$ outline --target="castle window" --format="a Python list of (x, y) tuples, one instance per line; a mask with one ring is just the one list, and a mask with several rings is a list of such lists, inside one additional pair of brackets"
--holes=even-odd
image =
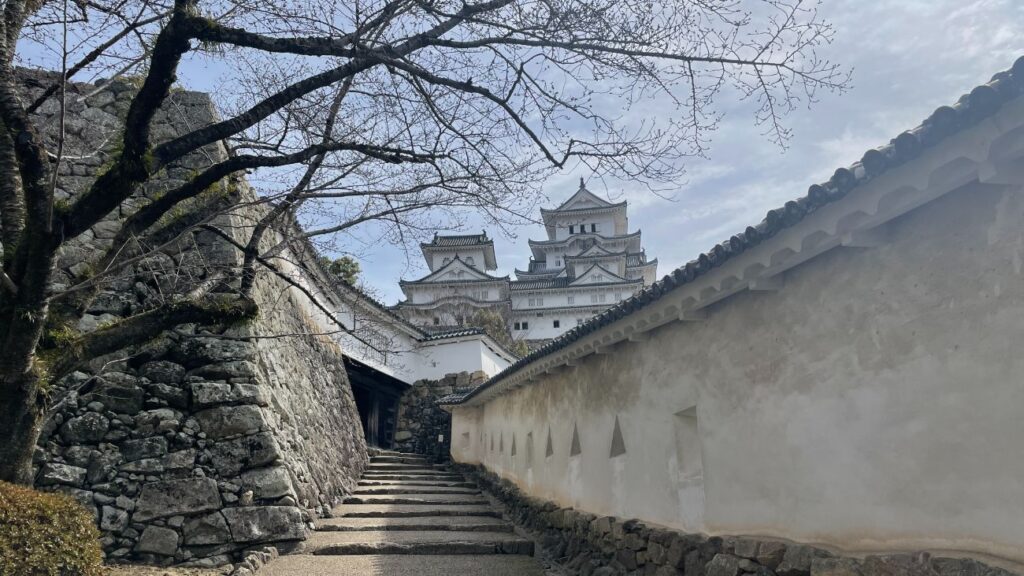
[(553, 328), (560, 328), (560, 320), (556, 319), (554, 320), (553, 321)]

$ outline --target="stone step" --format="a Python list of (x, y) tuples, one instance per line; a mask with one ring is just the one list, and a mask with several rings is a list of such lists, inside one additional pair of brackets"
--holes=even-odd
[(388, 531), (395, 530), (404, 531), (427, 530), (513, 532), (513, 526), (500, 518), (483, 516), (434, 516), (432, 517), (404, 517), (370, 518), (352, 517), (330, 518), (321, 519), (317, 521), (317, 530), (326, 531)]
[(447, 469), (431, 468), (390, 468), (386, 467), (382, 468), (376, 468), (372, 466), (364, 471), (364, 474), (397, 474), (420, 475), (445, 475), (462, 476), (458, 473)]
[(365, 470), (370, 471), (443, 471), (448, 470), (446, 466), (426, 463), (422, 464), (388, 463), (379, 463), (371, 462)]
[(450, 576), (454, 575), (477, 576), (544, 576), (545, 572), (536, 560), (527, 556), (470, 555), (452, 556), (441, 555), (435, 556), (402, 555), (380, 556), (315, 556), (298, 554), (279, 557), (259, 571), (260, 576), (338, 576), (345, 575), (416, 576)]
[(344, 504), (355, 505), (394, 504), (419, 505), (432, 504), (442, 504), (451, 506), (460, 505), (480, 505), (488, 502), (484, 497), (473, 494), (424, 494), (416, 495), (384, 494), (382, 495), (350, 496), (344, 500)]
[(412, 456), (390, 455), (383, 455), (379, 456), (370, 457), (370, 462), (373, 464), (381, 463), (402, 464), (430, 465), (432, 464), (423, 456)]
[(400, 517), (423, 517), (484, 516), (500, 518), (501, 513), (489, 505), (458, 505), (454, 506), (441, 504), (419, 505), (386, 504), (368, 505), (364, 504), (356, 505), (341, 504), (332, 510), (332, 514), (336, 517), (391, 518)]
[(397, 474), (391, 473), (377, 474), (369, 473), (362, 476), (362, 480), (405, 480), (428, 481), (465, 481), (465, 478), (459, 475), (447, 474)]
[(533, 555), (534, 543), (513, 533), (499, 532), (423, 531), (323, 531), (313, 533), (305, 543), (305, 552), (314, 555), (361, 555), (366, 554), (409, 555), (443, 555), (490, 554)]
[(432, 464), (418, 465), (420, 464), (369, 464), (365, 470), (362, 470), (362, 474), (454, 474), (454, 472), (441, 467), (436, 467)]
[(378, 486), (374, 487), (359, 487), (354, 491), (353, 496), (379, 495), (417, 495), (422, 494), (455, 495), (478, 495), (481, 493), (479, 489), (473, 488), (453, 488), (432, 486), (422, 487), (398, 486)]
[(408, 480), (404, 481), (400, 480), (361, 480), (357, 483), (359, 487), (411, 487), (409, 488), (420, 487), (451, 488), (477, 488), (476, 483), (465, 481), (425, 481)]

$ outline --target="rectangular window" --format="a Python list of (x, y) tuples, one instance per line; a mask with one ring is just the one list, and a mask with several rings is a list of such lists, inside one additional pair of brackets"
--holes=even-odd
[(676, 440), (677, 459), (680, 475), (684, 479), (702, 478), (702, 454), (696, 405), (685, 410), (680, 411), (674, 414), (674, 424)]
[(560, 320), (556, 320), (558, 319), (554, 320), (553, 321), (553, 327), (556, 328), (560, 328)]

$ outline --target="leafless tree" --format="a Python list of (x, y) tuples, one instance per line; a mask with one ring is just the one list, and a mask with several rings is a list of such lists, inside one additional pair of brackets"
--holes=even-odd
[[(282, 218), (300, 218), (308, 238), (343, 243), (357, 227), (374, 221), (395, 242), (432, 229), (467, 210), (481, 211), (500, 223), (516, 219), (536, 196), (546, 174), (579, 163), (599, 174), (651, 182), (670, 182), (680, 177), (685, 158), (703, 153), (722, 113), (714, 105), (720, 98), (751, 101), (755, 124), (780, 143), (788, 137), (782, 117), (823, 90), (843, 90), (846, 74), (817, 53), (832, 35), (813, 4), (797, 0), (203, 0), (3, 0), (0, 35), (0, 237), (3, 246), (0, 291), (0, 479), (26, 483), (46, 405), (45, 386), (82, 359), (109, 352), (183, 322), (229, 321), (254, 314), (251, 294), (257, 269), (272, 264), (274, 249), (262, 241), (266, 230)], [(54, 344), (44, 334), (79, 316), (100, 285), (95, 276), (71, 286), (53, 287), (55, 254), (120, 208), (165, 169), (184, 157), (221, 142), (231, 154), (191, 176), (187, 182), (129, 210), (108, 252), (94, 255), (93, 269), (109, 275), (194, 232), (217, 232), (209, 220), (196, 215), (172, 230), (163, 225), (169, 213), (202, 202), (204, 191), (245, 171), (258, 187), (265, 217), (252, 225), (240, 269), (222, 273), (240, 278), (231, 294), (193, 289), (109, 326)], [(138, 82), (108, 164), (80, 193), (65, 201), (54, 196), (65, 157), (62, 114), (56, 126), (39, 126), (37, 111), (57, 100), (63, 113), (69, 83), (97, 77), (128, 76)], [(182, 73), (201, 65), (220, 66), (231, 80), (213, 93), (224, 119), (166, 139), (155, 133), (152, 123)], [(56, 80), (28, 98), (19, 81), (19, 65), (35, 63), (59, 70)]]

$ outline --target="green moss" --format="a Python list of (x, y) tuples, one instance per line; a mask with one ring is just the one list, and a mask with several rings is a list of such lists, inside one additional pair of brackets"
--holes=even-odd
[(71, 498), (65, 495), (41, 492), (0, 481), (0, 569), (0, 574), (49, 576), (53, 575), (100, 576), (103, 572), (99, 535), (92, 514)]

